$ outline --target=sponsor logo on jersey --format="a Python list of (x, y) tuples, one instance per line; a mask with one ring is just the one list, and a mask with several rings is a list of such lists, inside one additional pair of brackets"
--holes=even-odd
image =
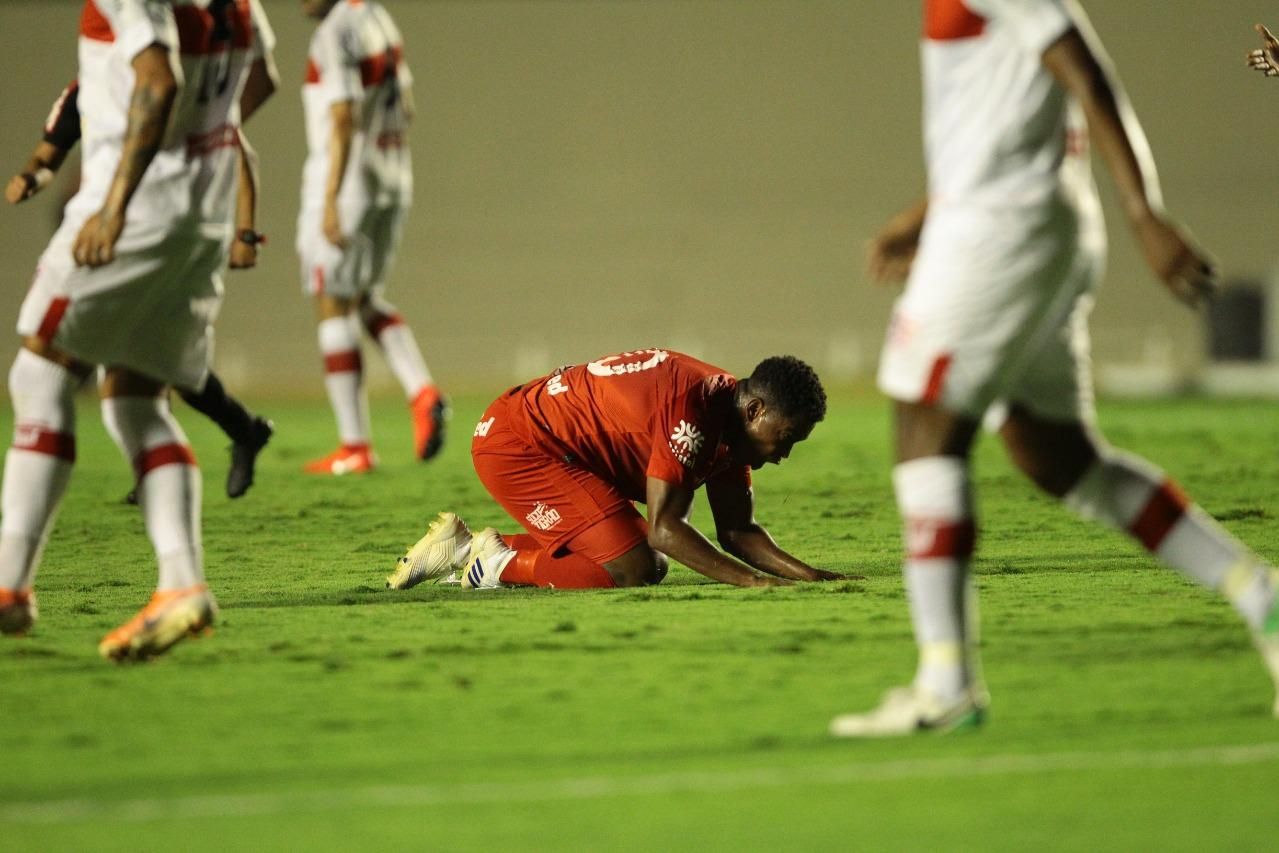
[(542, 530), (549, 530), (561, 521), (561, 514), (556, 510), (539, 501), (530, 513), (526, 515), (527, 521), (536, 528)]
[(587, 363), (587, 369), (592, 375), (604, 377), (624, 375), (648, 370), (657, 367), (669, 357), (669, 353), (659, 349), (647, 349), (643, 350), (626, 352)]
[(496, 419), (495, 416), (478, 423), (474, 430), (473, 437), (483, 438), (487, 436)]
[(675, 430), (672, 434), (668, 443), (672, 452), (680, 463), (687, 467), (692, 467), (696, 456), (703, 446), (705, 439), (704, 434), (700, 428), (681, 419)]

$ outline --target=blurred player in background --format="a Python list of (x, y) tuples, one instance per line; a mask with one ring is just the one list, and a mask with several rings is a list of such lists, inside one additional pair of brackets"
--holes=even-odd
[[(507, 391), (487, 409), (474, 432), (472, 455), (478, 476), (491, 494), (528, 532), (504, 537), (491, 527), (472, 537), (465, 524), (452, 513), (442, 513), (386, 581), (393, 588), (404, 588), (466, 568), (459, 581), (470, 589), (526, 584), (560, 589), (652, 585), (665, 578), (668, 556), (712, 579), (741, 586), (770, 586), (794, 580), (830, 580), (841, 576), (811, 567), (781, 549), (755, 520), (750, 470), (787, 458), (795, 444), (806, 439), (825, 413), (826, 395), (813, 369), (792, 356), (765, 359), (748, 378), (739, 381), (721, 369), (673, 351), (652, 349), (619, 354), (560, 370)], [(688, 522), (695, 491), (704, 484), (723, 554)], [(647, 503), (647, 523), (631, 502)]]
[(905, 574), (920, 662), (912, 685), (889, 692), (877, 710), (832, 721), (835, 736), (879, 736), (953, 727), (979, 721), (987, 702), (978, 667), (974, 602), (968, 569), (976, 536), (969, 463), (971, 446), (984, 415), (995, 421), (1011, 458), (1038, 486), (1083, 516), (1126, 532), (1167, 565), (1228, 598), (1250, 628), (1275, 680), (1279, 684), (1279, 628), (1275, 572), (1219, 526), (1162, 473), (1144, 460), (1109, 447), (1095, 429), (1086, 322), (1103, 263), (1105, 233), (1085, 147), (1089, 134), (1118, 189), (1125, 215), (1149, 267), (1174, 296), (1194, 306), (1215, 284), (1207, 258), (1165, 212), (1148, 144), (1083, 13), (1069, 0), (927, 0), (922, 44), (929, 196), (890, 221), (870, 246), (871, 277), (908, 282), (894, 310), (881, 362), (879, 386), (896, 401), (894, 486), (905, 529)]
[[(230, 466), (227, 473), (226, 492), (231, 499), (241, 497), (254, 482), (256, 457), (273, 435), (272, 422), (249, 412), (241, 402), (227, 393), (221, 380), (210, 369), (202, 391), (176, 389), (183, 400), (216, 423), (232, 441)], [(14, 205), (26, 201), (48, 185), (80, 138), (79, 85), (74, 80), (56, 100), (46, 121), (43, 136), (22, 171), (11, 178), (5, 190), (5, 199)], [(264, 237), (254, 228), (258, 181), (254, 154), (242, 133), (240, 143), (239, 186), (237, 201), (236, 227), (229, 258), (230, 269), (247, 269), (256, 265), (258, 248)], [(241, 101), (241, 120), (245, 121), (275, 89), (277, 77), (269, 53), (253, 62)], [(136, 504), (136, 489), (129, 493), (127, 502)]]
[(239, 101), (251, 63), (269, 52), (272, 37), (258, 0), (86, 0), (81, 20), (78, 74), (83, 135), (81, 185), (41, 260), (17, 322), (23, 343), (8, 376), (15, 415), (15, 437), (4, 464), (0, 534), (0, 632), (23, 633), (36, 621), (34, 574), (75, 461), (74, 392), (97, 364), (106, 367), (100, 386), (104, 422), (110, 435), (134, 466), (140, 504), (158, 561), (158, 585), (150, 601), (133, 619), (105, 635), (99, 653), (114, 660), (145, 659), (212, 625), (217, 608), (204, 579), (200, 526), (200, 474), (184, 434), (168, 408), (166, 387), (201, 388), (208, 370), (212, 321), (222, 298), (220, 275), (232, 243), (239, 168)]
[(1279, 76), (1279, 41), (1263, 24), (1257, 24), (1253, 27), (1263, 40), (1263, 47), (1250, 51), (1247, 55), (1248, 66), (1270, 77)]
[(410, 402), (416, 456), (430, 460), (442, 446), (446, 405), (402, 316), (382, 296), (385, 278), (395, 254), (411, 200), (412, 176), (407, 134), (412, 115), (411, 78), (398, 29), (385, 9), (371, 0), (302, 0), (303, 12), (320, 21), (310, 44), (303, 95), (309, 153), (304, 168), (297, 241), (304, 292), (314, 295), (318, 313), (318, 340), (324, 363), (326, 388), (337, 423), (340, 447), (328, 455), (305, 465), (305, 471), (318, 474), (364, 473), (375, 466), (364, 386), (360, 326), (376, 341)]

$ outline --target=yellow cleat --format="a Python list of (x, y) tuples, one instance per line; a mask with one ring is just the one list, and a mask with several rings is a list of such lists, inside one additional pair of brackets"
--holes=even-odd
[(206, 585), (202, 584), (187, 589), (156, 591), (146, 606), (129, 621), (107, 634), (99, 644), (99, 652), (103, 657), (120, 662), (132, 660), (139, 661), (160, 655), (185, 637), (199, 635), (210, 629), (216, 617), (217, 606)]
[(393, 589), (407, 589), (427, 580), (439, 580), (464, 567), (469, 559), (472, 536), (466, 524), (454, 513), (442, 512), (430, 524), (426, 533), (405, 555), (398, 559), (395, 571), (386, 577), (386, 587)]

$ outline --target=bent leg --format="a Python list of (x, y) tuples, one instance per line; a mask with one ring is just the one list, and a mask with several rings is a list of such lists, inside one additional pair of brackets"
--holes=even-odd
[(503, 537), (516, 554), (502, 573), (502, 583), (571, 589), (625, 587), (657, 584), (666, 576), (668, 563), (664, 556), (647, 545), (646, 523), (632, 507), (629, 512), (619, 512), (604, 519), (572, 539), (565, 548), (553, 554), (543, 547), (536, 536), (529, 534), (507, 535)]

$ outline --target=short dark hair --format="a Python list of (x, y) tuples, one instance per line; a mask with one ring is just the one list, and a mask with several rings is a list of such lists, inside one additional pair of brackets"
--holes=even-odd
[(826, 412), (826, 394), (816, 373), (808, 364), (792, 355), (769, 357), (758, 364), (746, 382), (748, 390), (778, 408), (783, 415), (812, 424), (822, 421)]

